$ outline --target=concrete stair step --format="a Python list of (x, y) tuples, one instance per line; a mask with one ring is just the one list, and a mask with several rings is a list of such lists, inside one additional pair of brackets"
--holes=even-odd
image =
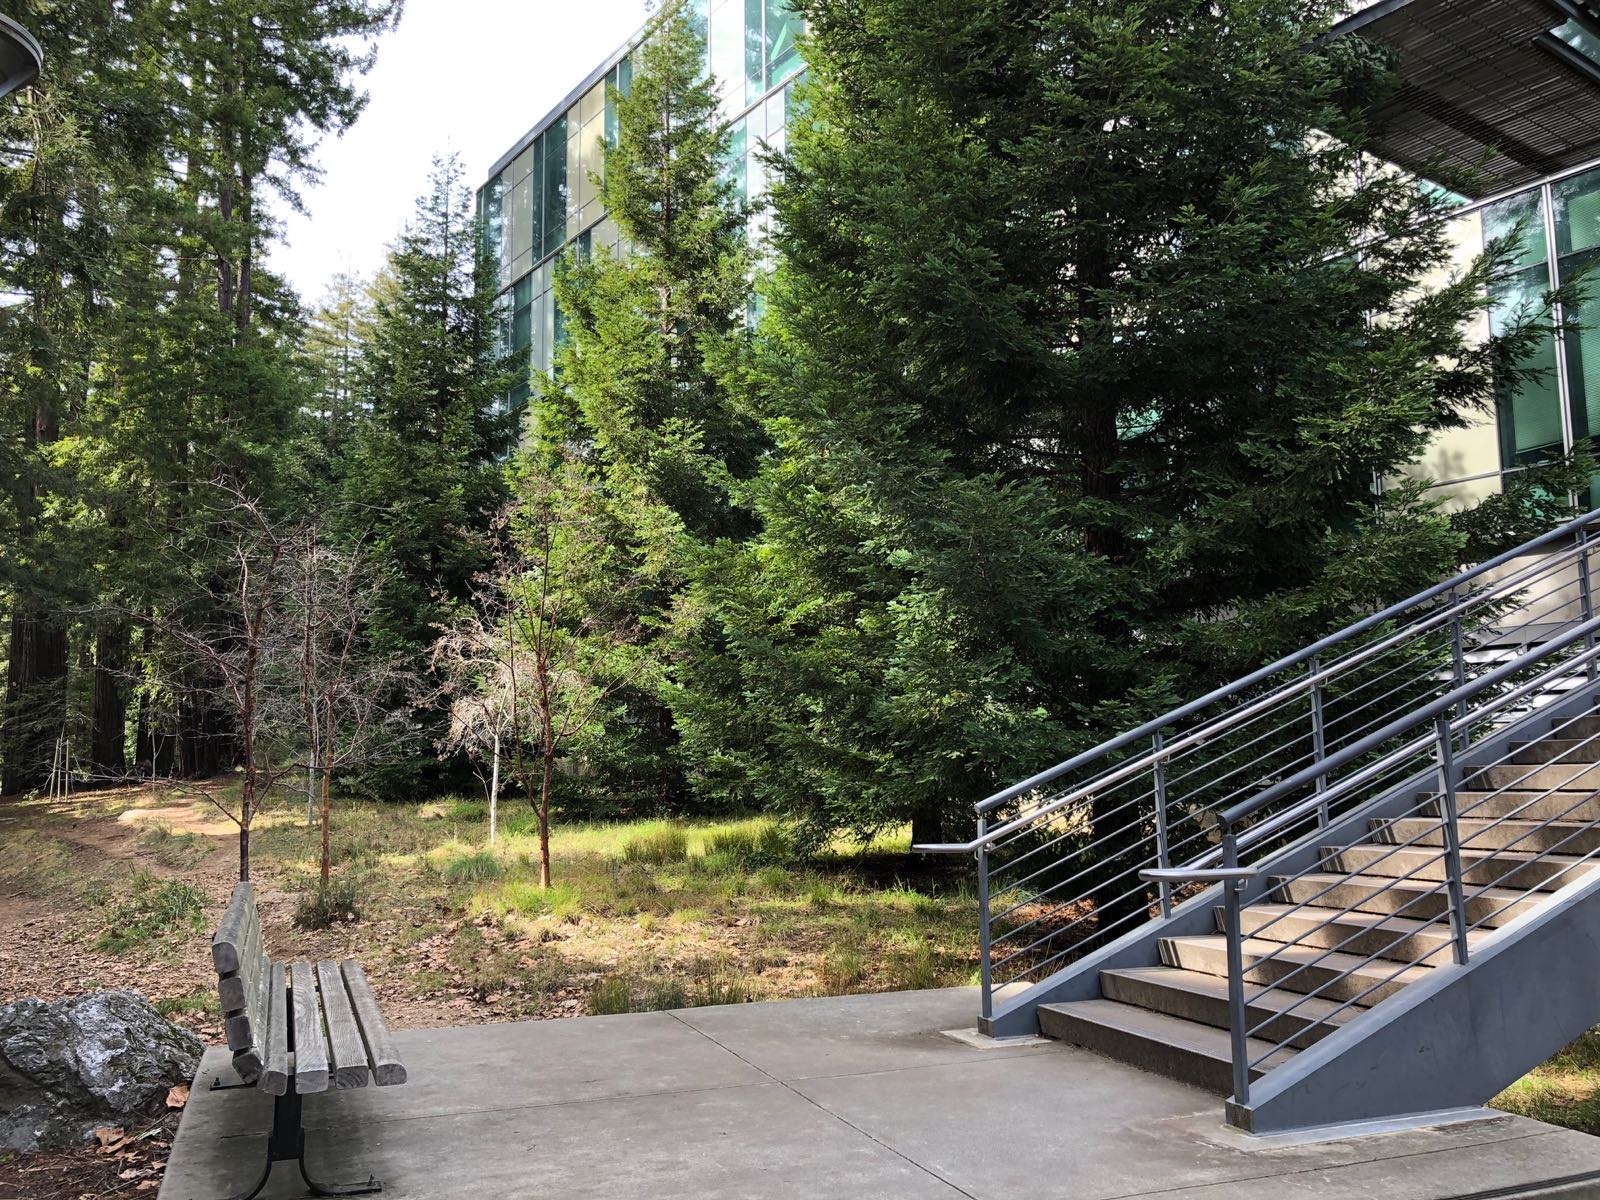
[(1600, 763), (1600, 738), (1572, 737), (1569, 729), (1563, 729), (1560, 736), (1547, 738), (1531, 742), (1513, 743), (1511, 761), (1520, 764), (1552, 763), (1557, 761), (1565, 763)]
[[(1463, 881), (1468, 887), (1489, 886), (1519, 891), (1528, 890), (1554, 891), (1585, 876), (1600, 866), (1573, 856), (1550, 855), (1537, 859), (1526, 851), (1462, 850)], [(1321, 852), (1323, 870), (1437, 881), (1446, 878), (1441, 848), (1428, 846), (1406, 847), (1387, 846), (1380, 843), (1364, 843), (1342, 848), (1324, 848)]]
[(1600, 712), (1576, 718), (1560, 724), (1560, 728), (1555, 732), (1555, 736), (1566, 739), (1580, 739), (1600, 735)]
[(1479, 769), (1468, 768), (1464, 782), (1469, 789), (1495, 790), (1505, 788), (1538, 791), (1562, 788), (1581, 788), (1589, 790), (1600, 790), (1600, 763), (1556, 763), (1543, 765), (1511, 764), (1495, 765)]
[[(1101, 991), (1104, 998), (1222, 1029), (1230, 1028), (1228, 988), (1226, 979), (1214, 975), (1163, 966), (1108, 969), (1100, 972)], [(1247, 1025), (1266, 1041), (1305, 1048), (1363, 1012), (1359, 1006), (1343, 1007), (1329, 1000), (1247, 984), (1245, 990)]]
[[(1421, 880), (1402, 880), (1379, 875), (1351, 875), (1310, 873), (1296, 877), (1280, 877), (1273, 880), (1272, 899), (1282, 903), (1311, 903), (1334, 908), (1374, 913), (1396, 913), (1419, 920), (1441, 917), (1448, 911), (1448, 896), (1433, 882)], [(1495, 928), (1534, 910), (1541, 901), (1527, 898), (1523, 892), (1492, 887), (1467, 900), (1468, 921)]]
[[(1538, 790), (1513, 789), (1502, 791), (1461, 790), (1457, 792), (1458, 814), (1464, 817), (1488, 819), (1514, 815), (1518, 818), (1535, 821), (1562, 820), (1579, 822), (1600, 821), (1600, 794), (1588, 789), (1544, 791)], [(1428, 813), (1436, 817), (1440, 815), (1438, 793), (1428, 793), (1421, 797)]]
[[(1450, 960), (1451, 936), (1447, 919), (1441, 918), (1431, 921), (1402, 916), (1356, 912), (1346, 913), (1334, 908), (1275, 904), (1253, 904), (1241, 912), (1241, 929), (1246, 937), (1337, 951), (1363, 958), (1377, 957), (1390, 962), (1426, 962), (1434, 966)], [(1225, 932), (1224, 909), (1216, 909), (1218, 932)], [(1469, 940), (1479, 940), (1488, 934), (1469, 933)]]
[[(1261, 939), (1245, 938), (1242, 945), (1246, 981), (1264, 985), (1280, 984), (1282, 988), (1341, 1003), (1351, 1001), (1370, 1006), (1395, 994), (1409, 984), (1425, 977), (1433, 966), (1399, 964), (1386, 961), (1371, 962), (1362, 956), (1308, 946), (1287, 945)], [(1226, 977), (1226, 940), (1221, 934), (1164, 938), (1159, 942), (1161, 959), (1164, 965)]]
[[(1600, 825), (1590, 823), (1503, 819), (1464, 818), (1457, 822), (1462, 850), (1511, 850), (1531, 853), (1551, 851), (1567, 856), (1581, 857), (1600, 851)], [(1391, 844), (1415, 843), (1419, 845), (1444, 846), (1443, 822), (1426, 818), (1401, 818), (1388, 821), (1377, 820), (1371, 823), (1374, 839)]]
[[(1039, 1006), (1038, 1015), (1042, 1034), (1088, 1049), (1116, 1060), (1223, 1095), (1233, 1092), (1231, 1036), (1224, 1030), (1105, 998)], [(1295, 1050), (1259, 1040), (1246, 1043), (1252, 1059), (1266, 1056), (1250, 1073), (1254, 1079), (1293, 1057)]]

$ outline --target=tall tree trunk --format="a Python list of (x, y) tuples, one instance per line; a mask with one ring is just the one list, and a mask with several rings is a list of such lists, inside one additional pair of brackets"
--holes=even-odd
[(60, 613), (20, 595), (11, 614), (3, 728), (3, 775), (0, 779), (0, 793), (22, 792), (43, 786), (48, 778), (54, 749), (65, 717), (68, 664), (68, 640), (66, 624)]
[(125, 677), (129, 646), (129, 633), (125, 624), (115, 622), (99, 629), (96, 633), (92, 730), (92, 753), (93, 775), (96, 779), (115, 780), (123, 778), (127, 772), (126, 746), (127, 704)]

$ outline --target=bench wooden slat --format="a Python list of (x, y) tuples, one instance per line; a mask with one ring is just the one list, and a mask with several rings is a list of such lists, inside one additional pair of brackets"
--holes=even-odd
[(380, 1012), (374, 993), (359, 964), (353, 960), (345, 960), (340, 967), (366, 1047), (376, 1085), (387, 1086), (406, 1082), (407, 1075), (392, 1036)]
[(239, 951), (246, 928), (255, 911), (252, 885), (246, 881), (235, 886), (213, 940), (212, 951), (214, 965), (219, 974), (230, 974), (238, 971), (241, 963)]
[(286, 1095), (290, 1076), (290, 1068), (288, 1044), (289, 1014), (289, 1000), (285, 967), (281, 964), (270, 964), (270, 986), (263, 1067), (258, 1085), (261, 1090), (273, 1095)]
[(323, 1031), (321, 1007), (311, 964), (297, 961), (289, 969), (293, 1015), (295, 1070), (295, 1091), (302, 1094), (326, 1091), (329, 1086), (329, 1063), (327, 1046)]
[(364, 1043), (346, 992), (339, 964), (330, 960), (318, 961), (316, 969), (334, 1072), (334, 1087), (341, 1089), (367, 1086), (369, 1079), (369, 1067)]

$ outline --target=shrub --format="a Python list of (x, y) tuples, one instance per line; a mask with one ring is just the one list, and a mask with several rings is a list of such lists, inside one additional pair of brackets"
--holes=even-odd
[(352, 876), (342, 875), (331, 879), (325, 888), (319, 881), (313, 882), (297, 906), (293, 920), (295, 925), (305, 930), (321, 930), (360, 919), (362, 905), (359, 884)]
[(112, 953), (120, 953), (140, 945), (199, 931), (203, 922), (204, 894), (193, 884), (178, 880), (159, 880), (148, 871), (136, 871), (130, 876), (128, 890), (123, 898), (112, 900), (105, 914), (105, 928), (95, 942), (96, 949)]
[(781, 825), (774, 821), (763, 821), (724, 830), (711, 834), (706, 841), (706, 853), (709, 858), (723, 859), (743, 867), (750, 868), (786, 863), (794, 857), (794, 847)]
[(824, 955), (821, 964), (821, 980), (823, 992), (831, 995), (848, 994), (861, 985), (866, 973), (865, 962), (860, 950), (852, 946), (842, 946), (834, 948)]
[(446, 881), (453, 884), (485, 882), (501, 878), (504, 873), (504, 864), (496, 855), (487, 850), (480, 850), (454, 858), (448, 862), (443, 873)]
[(623, 862), (654, 865), (684, 862), (690, 857), (687, 833), (679, 826), (669, 825), (634, 838), (624, 845), (621, 856)]

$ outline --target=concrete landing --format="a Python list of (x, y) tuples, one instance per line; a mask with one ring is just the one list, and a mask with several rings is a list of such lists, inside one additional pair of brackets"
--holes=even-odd
[[(957, 990), (821, 999), (399, 1033), (411, 1080), (404, 1086), (309, 1095), (304, 1104), (311, 1169), (328, 1182), (381, 1178), (387, 1200), (486, 1198), (751, 1200), (766, 1197), (854, 1200), (1095, 1200), (1155, 1196), (1168, 1200), (1298, 1200), (1303, 1197), (1380, 1197), (1396, 1200), (1526, 1196), (1600, 1197), (1600, 1139), (1512, 1116), (1308, 1145), (1263, 1147), (1222, 1129), (1219, 1098), (1055, 1042), (979, 1048), (939, 1032), (972, 1025), (976, 992)], [(231, 1079), (226, 1050), (208, 1051), (179, 1130), (160, 1200), (215, 1200), (248, 1188), (260, 1168), (272, 1104), (255, 1090), (206, 1091), (213, 1078)], [(305, 1196), (293, 1163), (280, 1164), (264, 1197)]]

